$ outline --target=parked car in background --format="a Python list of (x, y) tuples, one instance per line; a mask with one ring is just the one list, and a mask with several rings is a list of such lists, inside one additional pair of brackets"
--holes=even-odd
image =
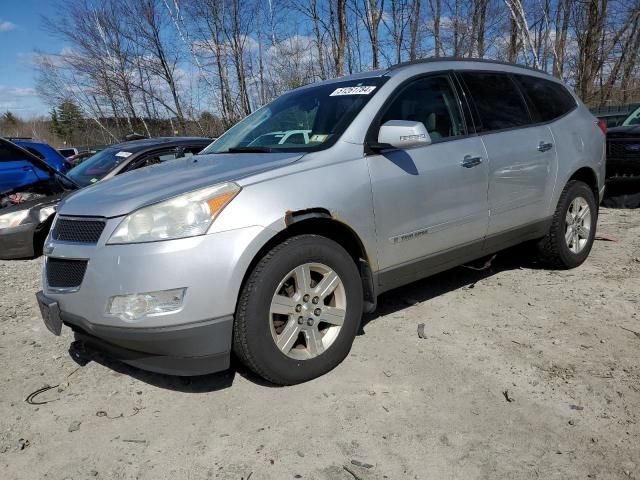
[(640, 106), (639, 102), (634, 104), (616, 105), (610, 105), (598, 107), (591, 109), (592, 113), (598, 118), (604, 121), (609, 129), (621, 125), (629, 115)]
[[(3, 151), (2, 155), (3, 159), (0, 163), (0, 195), (5, 194), (15, 189), (18, 189), (49, 178), (49, 173), (30, 162), (23, 159), (21, 153), (14, 159), (10, 158), (11, 152), (16, 153), (11, 149)], [(52, 147), (45, 143), (39, 142), (29, 138), (17, 138), (13, 137), (8, 139), (20, 147), (25, 149), (33, 155), (42, 160), (48, 165), (59, 172), (64, 173), (68, 170), (70, 165), (62, 155)]]
[(9, 258), (32, 256), (34, 243), (42, 245), (55, 211), (54, 207), (62, 196), (71, 189), (76, 187), (71, 179), (66, 179), (65, 183), (61, 182), (64, 174), (30, 151), (25, 149), (10, 141), (0, 138), (0, 169), (6, 164), (21, 164), (26, 171), (36, 171), (38, 175), (33, 175), (30, 182), (25, 182), (23, 176), (20, 182), (13, 182), (14, 188), (7, 189), (0, 192), (0, 258)]
[(85, 186), (106, 179), (111, 178), (121, 173), (132, 171), (143, 167), (161, 163), (173, 159), (192, 156), (198, 153), (211, 143), (211, 138), (195, 137), (162, 137), (129, 141), (106, 148), (97, 153), (68, 172), (68, 176), (81, 185)]
[(72, 157), (73, 156), (78, 155), (79, 151), (77, 148), (60, 148), (62, 149), (58, 149), (58, 152), (66, 158)]
[[(166, 163), (105, 182), (68, 197), (60, 207), (46, 245), (42, 292), (36, 294), (47, 329), (58, 335), (66, 324), (86, 348), (100, 350), (141, 368), (180, 375), (204, 374), (229, 367), (231, 350), (253, 372), (276, 384), (296, 384), (324, 374), (344, 360), (360, 327), (362, 312), (375, 310), (377, 294), (525, 241), (537, 240), (543, 260), (555, 268), (574, 268), (586, 260), (594, 239), (600, 199), (604, 190), (604, 133), (586, 107), (556, 79), (542, 72), (497, 62), (436, 59), (411, 63), (309, 85), (289, 92), (239, 122), (192, 161)], [(270, 132), (285, 132), (308, 129), (308, 142), (282, 142), (279, 137), (260, 147), (252, 142)]]
[[(211, 139), (198, 137), (168, 137), (132, 141), (108, 147), (88, 159), (76, 167), (67, 172), (65, 177), (51, 178), (51, 172), (43, 172), (30, 184), (22, 184), (0, 196), (0, 259), (22, 258), (38, 255), (53, 220), (54, 209), (61, 200), (74, 190), (108, 179), (116, 175), (178, 158), (193, 156), (211, 143)], [(10, 159), (12, 154), (24, 157), (24, 152), (14, 149), (7, 142), (2, 144), (0, 168), (3, 164), (5, 155)], [(39, 169), (31, 163), (33, 159), (22, 158), (21, 163)]]
[(609, 129), (607, 133), (607, 169), (606, 173), (607, 179), (623, 177), (631, 177), (640, 176), (640, 106), (624, 120), (620, 126)]

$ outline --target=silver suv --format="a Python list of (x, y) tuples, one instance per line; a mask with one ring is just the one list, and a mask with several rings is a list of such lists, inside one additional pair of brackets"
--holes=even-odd
[(234, 126), (198, 156), (138, 170), (82, 190), (68, 197), (59, 210), (46, 245), (42, 292), (37, 294), (46, 325), (57, 335), (66, 324), (86, 348), (100, 350), (143, 369), (182, 375), (204, 374), (228, 368), (232, 352), (255, 373), (276, 384), (295, 384), (323, 375), (347, 356), (364, 313), (374, 310), (378, 294), (522, 242), (536, 240), (544, 261), (556, 268), (574, 268), (589, 255), (595, 233), (599, 202), (603, 194), (605, 136), (585, 106), (556, 79), (534, 70), (489, 61), (422, 61), (305, 86), (283, 95)]

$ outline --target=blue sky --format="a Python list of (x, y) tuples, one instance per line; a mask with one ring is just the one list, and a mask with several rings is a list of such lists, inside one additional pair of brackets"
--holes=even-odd
[(31, 59), (33, 54), (36, 50), (48, 53), (59, 53), (65, 44), (44, 29), (42, 18), (53, 13), (55, 6), (51, 0), (0, 0), (0, 113), (10, 110), (18, 116), (25, 119), (40, 115), (46, 115), (48, 109), (41, 101), (35, 92), (36, 73)]

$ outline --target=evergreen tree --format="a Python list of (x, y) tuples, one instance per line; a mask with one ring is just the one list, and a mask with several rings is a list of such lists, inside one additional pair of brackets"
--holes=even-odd
[(7, 127), (14, 127), (19, 123), (19, 119), (11, 112), (10, 111), (6, 111), (6, 112), (2, 114), (1, 119), (2, 123)]
[(15, 116), (12, 112), (7, 111), (0, 115), (0, 136), (19, 136), (18, 128), (22, 122), (19, 118)]
[(77, 105), (70, 101), (65, 101), (58, 107), (51, 110), (51, 127), (54, 133), (63, 139), (67, 143), (72, 143), (73, 134), (81, 128), (83, 119), (81, 110)]

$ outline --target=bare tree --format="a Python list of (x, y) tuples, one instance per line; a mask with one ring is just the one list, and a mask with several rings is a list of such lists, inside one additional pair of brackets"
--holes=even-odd
[(421, 0), (413, 0), (412, 5), (410, 18), (409, 23), (410, 35), (409, 60), (413, 61), (417, 59), (417, 55), (419, 40), (418, 36), (419, 30), (419, 26), (421, 22)]
[(402, 51), (405, 40), (405, 34), (409, 25), (410, 15), (410, 5), (408, 0), (390, 0), (391, 10), (389, 20), (382, 20), (389, 32), (394, 48), (394, 57), (395, 63), (400, 63), (402, 60)]
[(343, 75), (344, 68), (345, 50), (347, 39), (346, 16), (346, 0), (329, 0), (330, 33), (332, 44), (332, 50), (334, 63), (335, 75), (339, 76)]
[(372, 54), (372, 68), (375, 69), (379, 68), (379, 53), (380, 47), (378, 38), (379, 36), (379, 26), (383, 16), (385, 0), (360, 0), (362, 1), (355, 0), (355, 5), (354, 9), (364, 25), (368, 35)]
[(179, 93), (178, 78), (178, 65), (181, 60), (182, 50), (173, 47), (176, 43), (165, 36), (168, 29), (167, 20), (163, 10), (157, 0), (128, 0), (126, 6), (132, 14), (127, 16), (128, 28), (126, 34), (131, 42), (140, 49), (139, 55), (143, 57), (142, 62), (152, 75), (162, 80), (168, 89), (172, 104), (163, 99), (158, 92), (154, 93), (140, 86), (143, 91), (153, 96), (172, 114), (176, 116), (180, 130), (184, 133), (186, 129), (186, 122)]
[(525, 61), (527, 64), (531, 63), (535, 69), (539, 67), (539, 60), (536, 50), (532, 41), (524, 8), (521, 0), (504, 0), (506, 5), (510, 12), (513, 21), (511, 34), (513, 39), (514, 34), (519, 37), (519, 41), (522, 46), (528, 50), (529, 55), (525, 55)]
[(242, 116), (248, 115), (251, 111), (246, 77), (245, 64), (245, 53), (247, 46), (251, 24), (250, 15), (241, 6), (240, 0), (229, 0), (231, 5), (227, 9), (228, 18), (223, 27), (224, 34), (230, 46), (231, 57), (231, 61), (235, 69), (239, 89), (238, 96), (238, 100), (240, 107), (240, 112)]
[(429, 0), (430, 9), (433, 22), (433, 28), (435, 57), (440, 57), (442, 50), (442, 45), (440, 31), (440, 26), (442, 11), (442, 5), (441, 0)]
[(589, 105), (640, 100), (640, 0), (224, 0), (222, 0), (65, 0), (54, 16), (45, 21), (49, 29), (69, 46), (61, 53), (38, 56), (38, 91), (50, 106), (68, 99), (80, 107), (96, 135), (109, 141), (133, 130), (153, 135), (176, 131), (181, 133), (226, 128), (282, 92), (310, 82), (417, 58), (427, 51), (435, 57), (446, 55), (493, 58), (534, 66), (567, 80)]

